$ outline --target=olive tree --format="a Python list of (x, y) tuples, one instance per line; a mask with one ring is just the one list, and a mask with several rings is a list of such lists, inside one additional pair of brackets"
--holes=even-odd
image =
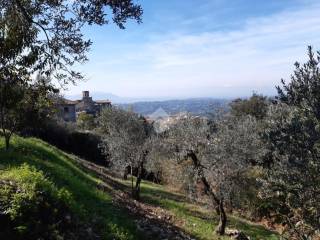
[[(111, 159), (111, 165), (114, 169), (123, 173), (129, 168), (131, 172), (132, 186), (132, 194), (134, 198), (139, 199), (140, 195), (140, 185), (143, 175), (144, 168), (147, 161), (150, 148), (150, 144), (152, 144), (152, 127), (147, 123), (145, 119), (132, 112), (127, 112), (118, 108), (112, 107), (113, 108), (104, 109), (101, 114), (98, 120), (98, 131), (102, 136), (103, 140), (102, 149)], [(133, 178), (133, 170), (137, 169), (137, 177), (134, 187)]]
[(229, 199), (237, 181), (234, 180), (247, 170), (258, 157), (263, 153), (259, 151), (261, 144), (256, 130), (258, 126), (255, 118), (250, 117), (236, 118), (228, 116), (220, 118), (213, 123), (204, 118), (188, 116), (179, 121), (169, 129), (166, 142), (175, 152), (178, 157), (179, 162), (189, 161), (193, 168), (197, 181), (201, 181), (204, 187), (205, 192), (210, 198), (216, 207), (219, 217), (219, 224), (216, 229), (216, 233), (224, 235), (227, 222), (227, 216), (225, 210), (225, 201)]
[(256, 94), (255, 92), (251, 97), (247, 99), (243, 99), (239, 98), (234, 100), (230, 103), (230, 108), (231, 114), (238, 117), (248, 115), (250, 115), (257, 118), (258, 119), (262, 119), (266, 116), (268, 109), (269, 101), (266, 96)]
[(319, 235), (320, 223), (320, 108), (320, 54), (315, 55), (309, 46), (309, 61), (303, 65), (296, 63), (296, 68), (292, 77), (291, 82), (287, 84), (282, 80), (283, 86), (278, 88), (278, 104), (272, 107), (266, 120), (266, 126), (263, 136), (269, 150), (264, 162), (268, 172), (265, 184), (264, 198), (271, 199), (277, 203), (277, 207), (273, 211), (280, 216), (287, 227), (287, 231), (286, 236), (290, 239), (294, 238), (307, 240)]

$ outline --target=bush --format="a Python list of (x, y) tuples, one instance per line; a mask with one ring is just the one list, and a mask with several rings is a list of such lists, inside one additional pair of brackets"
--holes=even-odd
[(37, 171), (34, 167), (25, 164), (17, 168), (13, 168), (7, 171), (0, 172), (0, 223), (1, 227), (0, 232), (0, 239), (74, 239), (75, 237), (71, 235), (71, 231), (75, 224), (70, 206), (74, 204), (73, 198), (69, 192), (63, 188), (59, 189), (50, 181), (44, 175), (41, 171)]
[(100, 148), (101, 142), (100, 137), (93, 133), (89, 132), (81, 132), (76, 130), (76, 125), (72, 123), (57, 122), (53, 121), (48, 122), (44, 127), (33, 132), (29, 135), (37, 137), (65, 151), (73, 154), (92, 162), (102, 165), (107, 166), (108, 162), (107, 157), (102, 153)]

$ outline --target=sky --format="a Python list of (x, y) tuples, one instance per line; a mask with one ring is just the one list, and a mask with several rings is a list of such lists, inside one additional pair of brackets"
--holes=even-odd
[(306, 62), (307, 45), (313, 46), (315, 50), (320, 50), (320, 2), (315, 0), (166, 0), (137, 0), (144, 10), (142, 25), (129, 20), (125, 30), (121, 30), (112, 24), (101, 27), (88, 27), (84, 30), (86, 37), (90, 38), (93, 42), (89, 56), (89, 63), (75, 67), (84, 74), (87, 80), (79, 83), (75, 86), (69, 86), (66, 95), (75, 95), (86, 89), (92, 92), (105, 92), (124, 97), (140, 98), (144, 97), (153, 98), (191, 98), (200, 97), (231, 98), (248, 96), (255, 92), (267, 95), (275, 95), (275, 86), (279, 84), (282, 78), (289, 81), (296, 61)]

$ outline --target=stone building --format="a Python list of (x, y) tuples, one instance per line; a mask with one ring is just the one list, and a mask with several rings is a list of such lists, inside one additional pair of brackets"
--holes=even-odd
[(76, 103), (73, 101), (68, 100), (64, 99), (60, 104), (59, 102), (58, 109), (59, 107), (58, 116), (61, 120), (62, 119), (67, 122), (76, 122)]
[(91, 96), (90, 98), (89, 91), (83, 91), (82, 94), (82, 99), (80, 100), (75, 100), (75, 101), (64, 99), (59, 105), (60, 111), (59, 115), (64, 121), (71, 122), (75, 122), (77, 118), (77, 115), (81, 113), (91, 114), (91, 115), (95, 116), (99, 115), (99, 114), (103, 108), (107, 107), (111, 107), (111, 102), (108, 100), (96, 100), (94, 101)]

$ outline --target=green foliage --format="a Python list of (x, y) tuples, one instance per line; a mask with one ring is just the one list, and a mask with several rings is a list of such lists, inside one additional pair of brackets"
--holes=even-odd
[(304, 239), (311, 237), (320, 226), (319, 219), (320, 200), (319, 191), (320, 182), (319, 171), (320, 173), (319, 151), (320, 133), (317, 128), (319, 121), (313, 116), (308, 113), (306, 109), (278, 105), (270, 114), (273, 116), (268, 117), (267, 127), (264, 134), (269, 152), (266, 159), (267, 163), (270, 167), (268, 171), (267, 178), (265, 185), (264, 198), (273, 203), (272, 207), (272, 211), (276, 212), (283, 222), (287, 224), (288, 230), (290, 235)]
[[(59, 1), (51, 0), (34, 1), (30, 0), (1, 0), (0, 5), (0, 134), (6, 138), (6, 146), (8, 150), (11, 136), (17, 129), (25, 124), (27, 119), (29, 123), (39, 120), (34, 118), (42, 109), (37, 105), (42, 105), (46, 93), (52, 93), (54, 89), (50, 77), (52, 77), (62, 85), (84, 78), (80, 73), (70, 69), (76, 63), (83, 63), (88, 60), (86, 54), (89, 50), (91, 41), (84, 38), (82, 28), (87, 25), (103, 25), (108, 23), (109, 14), (105, 14), (106, 8), (111, 9), (112, 21), (122, 29), (129, 18), (141, 22), (142, 9), (140, 5), (134, 4), (132, 0), (112, 1), (99, 0), (95, 1), (89, 0), (75, 1), (63, 0)], [(34, 81), (32, 76), (36, 73), (47, 78), (47, 81)], [(34, 94), (29, 91), (36, 91), (42, 94)]]
[(282, 86), (277, 86), (278, 94), (278, 99), (283, 103), (285, 103), (291, 106), (295, 106), (308, 111), (314, 115), (318, 119), (320, 119), (320, 59), (320, 52), (314, 53), (313, 49), (309, 45), (308, 50), (308, 60), (305, 64), (295, 63), (295, 68), (294, 73), (291, 77), (291, 81), (287, 84), (282, 78)]
[(28, 76), (25, 77), (22, 73), (12, 73), (12, 69), (5, 69), (5, 68), (0, 71), (0, 135), (5, 137), (6, 141), (6, 147), (8, 150), (11, 136), (21, 121), (23, 117), (22, 111), (24, 97), (27, 87), (24, 82), (29, 80)]
[(96, 127), (95, 118), (93, 115), (85, 113), (80, 113), (77, 118), (77, 126), (82, 130), (92, 130)]
[[(173, 216), (173, 219), (177, 221), (182, 230), (184, 230), (196, 239), (207, 240), (230, 239), (230, 237), (224, 236), (220, 236), (215, 233), (215, 227), (219, 221), (219, 216), (200, 203), (192, 203), (187, 200), (185, 196), (172, 190), (160, 185), (144, 181), (142, 184), (142, 200), (152, 205), (157, 207), (159, 206), (170, 212)], [(279, 238), (278, 233), (265, 229), (263, 226), (257, 225), (238, 217), (229, 215), (229, 227), (238, 229), (245, 232), (253, 240), (278, 240)], [(129, 186), (130, 182), (126, 180), (125, 184)]]
[(269, 104), (267, 98), (264, 96), (255, 93), (248, 99), (240, 99), (240, 98), (235, 100), (230, 103), (231, 111), (231, 113), (235, 116), (239, 117), (241, 116), (250, 115), (257, 118), (258, 119), (262, 119), (266, 116)]
[[(50, 94), (55, 93), (57, 90), (49, 84), (49, 79), (38, 76), (33, 82), (29, 75), (22, 75), (23, 73), (18, 72), (18, 73), (11, 69), (7, 70), (4, 68), (0, 73), (0, 134), (6, 138), (7, 149), (8, 148), (10, 139), (13, 133), (18, 132), (27, 132), (35, 128), (40, 128), (43, 124), (53, 113), (52, 103), (50, 99)], [(9, 71), (14, 71), (13, 73)]]
[(265, 198), (273, 201), (277, 205), (273, 209), (287, 226), (289, 238), (308, 239), (312, 238), (320, 226), (319, 218), (320, 214), (320, 197), (319, 193), (320, 189), (320, 147), (320, 110), (320, 71), (319, 67), (320, 63), (320, 54), (316, 57), (309, 46), (309, 61), (302, 65), (296, 63), (296, 69), (292, 77), (292, 81), (287, 85), (284, 84), (282, 88), (278, 87), (279, 95), (278, 94), (279, 104), (272, 107), (266, 120), (266, 127), (263, 136), (269, 151), (265, 159), (264, 163), (270, 167), (267, 176), (265, 187)]
[[(100, 181), (96, 178), (82, 170), (75, 162), (76, 157), (67, 154), (37, 139), (32, 138), (24, 139), (17, 137), (13, 137), (12, 142), (12, 151), (6, 152), (3, 148), (3, 139), (0, 138), (0, 153), (1, 175), (15, 176), (20, 179), (18, 171), (27, 172), (28, 177), (22, 179), (31, 179), (35, 176), (41, 183), (43, 179), (45, 183), (36, 185), (51, 189), (55, 200), (60, 198), (62, 202), (66, 202), (69, 210), (72, 221), (78, 222), (68, 233), (73, 234), (75, 239), (89, 239), (87, 228), (91, 228), (94, 233), (99, 235), (104, 239), (124, 239), (123, 235), (128, 239), (142, 239), (138, 231), (132, 218), (119, 206), (115, 206), (110, 195), (99, 190), (97, 188)], [(19, 167), (25, 163), (31, 167)], [(21, 225), (22, 227), (17, 226), (21, 231), (25, 228)], [(34, 230), (32, 226), (29, 231)], [(44, 172), (46, 177), (42, 176)], [(65, 239), (74, 239), (71, 237)]]
[(0, 220), (2, 224), (2, 228), (0, 234), (1, 238), (11, 238), (36, 239), (40, 238), (51, 239), (68, 236), (68, 232), (72, 228), (72, 224), (68, 220), (68, 216), (71, 220), (71, 215), (70, 206), (75, 204), (70, 192), (63, 188), (57, 188), (52, 182), (45, 178), (43, 173), (26, 164), (16, 168), (12, 168), (0, 173), (0, 208), (2, 213)]
[(87, 61), (87, 53), (91, 45), (91, 41), (83, 38), (82, 28), (87, 25), (103, 25), (108, 23), (109, 14), (105, 14), (106, 8), (110, 9), (113, 22), (123, 29), (127, 19), (131, 19), (141, 22), (142, 9), (139, 5), (135, 4), (131, 0), (113, 1), (109, 1), (99, 0), (95, 1), (89, 0), (76, 1), (62, 0), (44, 0), (40, 1), (26, 0), (4, 0), (0, 2), (0, 59), (0, 67), (6, 66), (12, 64), (15, 70), (23, 70), (30, 73), (38, 71), (42, 75), (49, 76), (53, 74), (62, 84), (70, 81), (74, 81), (82, 78), (81, 74), (69, 69), (76, 63), (82, 63)]
[(37, 137), (57, 147), (62, 150), (73, 154), (92, 162), (104, 165), (108, 165), (108, 160), (105, 155), (101, 151), (99, 145), (101, 144), (101, 140), (99, 136), (93, 132), (88, 132), (78, 131), (76, 127), (72, 123), (58, 122), (52, 119), (45, 122), (42, 127), (32, 132), (32, 135)]
[(132, 195), (137, 199), (139, 199), (140, 193), (140, 183), (143, 176), (144, 168), (147, 162), (149, 153), (153, 142), (153, 126), (148, 123), (145, 118), (134, 113), (125, 111), (118, 108), (113, 107), (111, 108), (107, 108), (103, 110), (99, 119), (98, 131), (102, 138), (102, 142), (101, 147), (105, 154), (110, 154), (111, 161), (111, 165), (116, 171), (124, 173), (126, 178), (126, 169), (130, 168), (132, 172), (137, 168), (137, 179), (135, 183), (135, 188), (133, 188), (133, 180), (132, 183)]

